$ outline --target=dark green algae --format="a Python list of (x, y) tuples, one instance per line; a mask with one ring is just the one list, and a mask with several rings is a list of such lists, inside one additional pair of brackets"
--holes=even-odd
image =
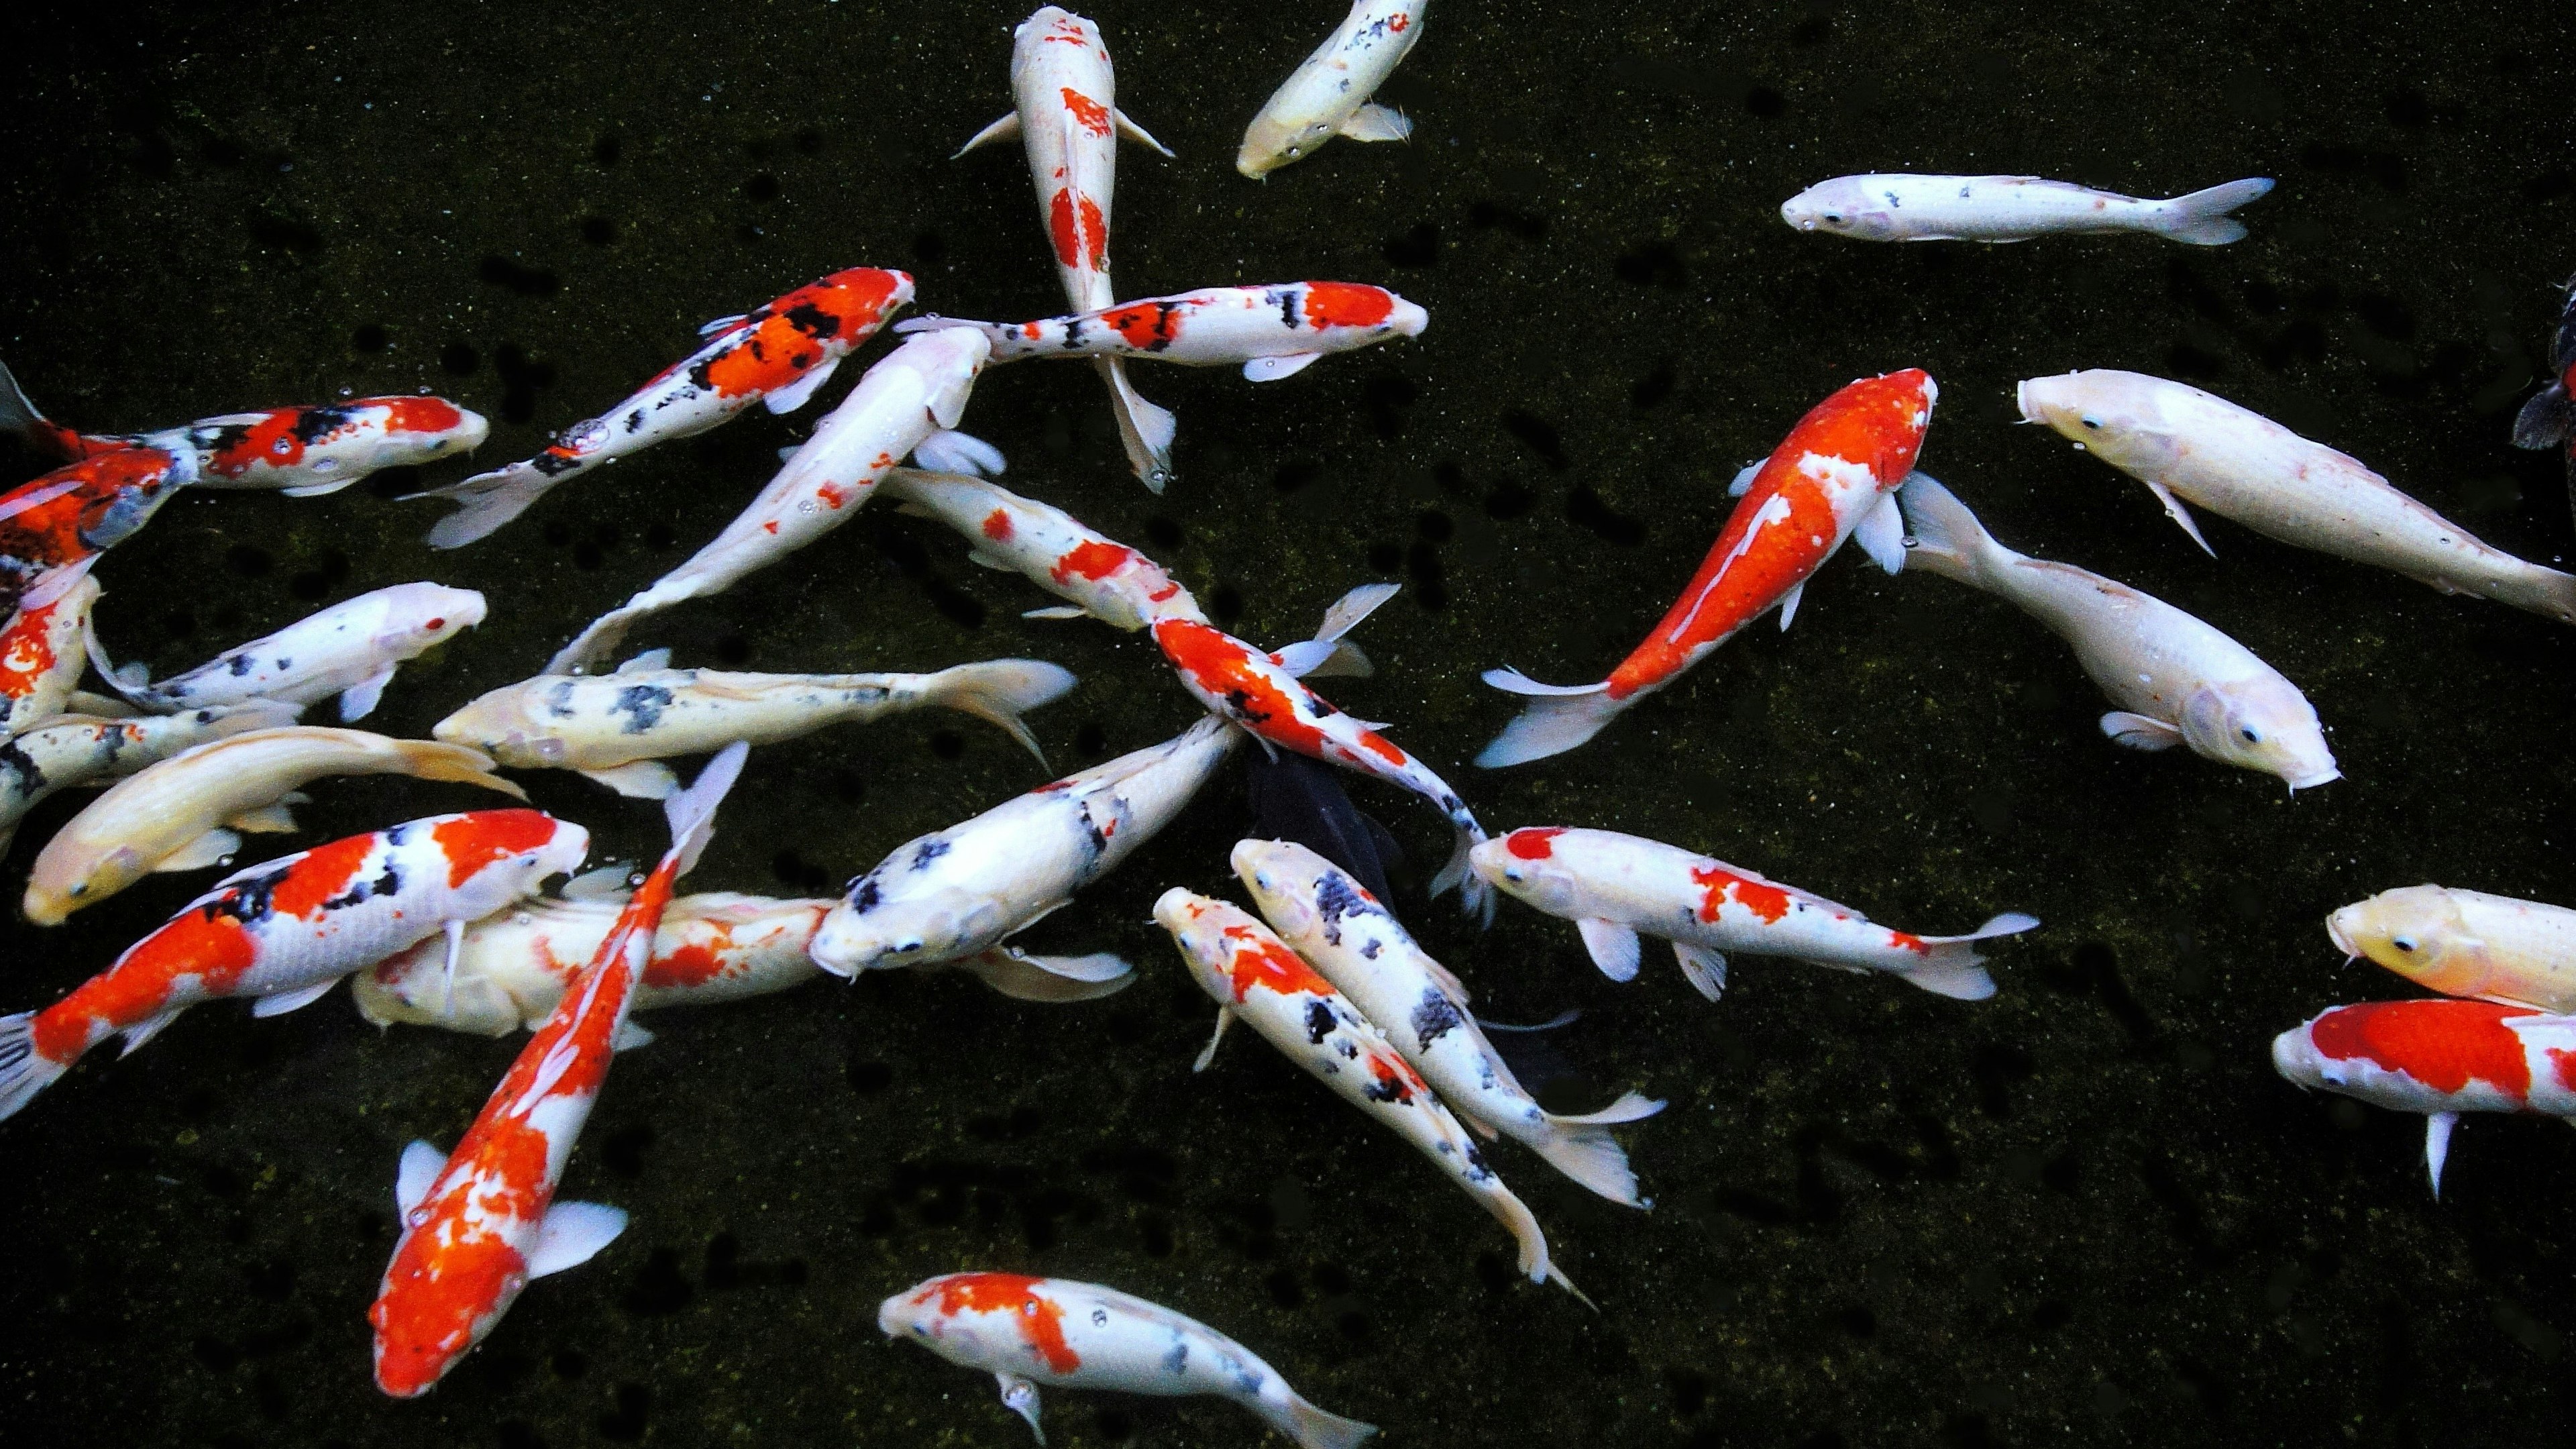
[[(121, 1063), (102, 1053), (1, 1130), (0, 1437), (14, 1444), (1019, 1444), (986, 1379), (877, 1335), (880, 1296), (961, 1265), (1097, 1278), (1206, 1318), (1393, 1444), (2529, 1443), (2565, 1419), (2576, 1136), (2542, 1122), (2469, 1122), (2439, 1205), (2425, 1191), (2417, 1119), (2296, 1093), (2270, 1072), (2267, 1039), (2331, 1003), (2407, 990), (2337, 956), (2318, 926), (2333, 905), (2422, 879), (2572, 903), (2569, 631), (2215, 525), (2209, 561), (2131, 483), (2011, 418), (2015, 378), (2086, 365), (2187, 377), (2350, 452), (2499, 545), (2544, 560), (2571, 551), (2557, 461), (2504, 445), (2575, 254), (2560, 6), (1442, 6), (1386, 95), (1420, 125), (1410, 147), (1338, 145), (1258, 186), (1230, 170), (1243, 122), (1340, 9), (1302, 6), (1091, 6), (1120, 62), (1121, 104), (1182, 157), (1124, 152), (1114, 252), (1126, 295), (1311, 276), (1388, 282), (1432, 311), (1427, 334), (1258, 388), (1226, 373), (1138, 366), (1138, 386), (1181, 417), (1180, 482), (1158, 501), (1127, 477), (1087, 370), (1029, 365), (988, 375), (968, 424), (1011, 454), (1010, 481), (1157, 555), (1247, 638), (1295, 639), (1354, 583), (1409, 583), (1363, 634), (1382, 671), (1332, 693), (1448, 772), (1490, 825), (1605, 825), (1693, 845), (1925, 931), (2027, 908), (2048, 926), (2000, 951), (1991, 1003), (1753, 959), (1712, 1007), (1659, 958), (1627, 988), (1600, 979), (1566, 927), (1509, 904), (1489, 935), (1419, 893), (1447, 845), (1434, 814), (1380, 786), (1356, 787), (1414, 853), (1398, 906), (1500, 1021), (1583, 1007), (1549, 1100), (1588, 1107), (1633, 1084), (1674, 1104), (1627, 1135), (1654, 1212), (1595, 1201), (1511, 1147), (1497, 1158), (1601, 1313), (1511, 1278), (1507, 1237), (1426, 1165), (1249, 1037), (1192, 1076), (1210, 1012), (1144, 917), (1165, 885), (1221, 890), (1241, 804), (1231, 782), (1032, 941), (1128, 954), (1140, 983), (1098, 1005), (1022, 1006), (958, 977), (897, 974), (655, 1021), (660, 1043), (621, 1062), (564, 1188), (635, 1215), (597, 1262), (541, 1283), (432, 1397), (396, 1404), (370, 1387), (364, 1312), (390, 1250), (400, 1146), (459, 1134), (516, 1044), (364, 1025), (339, 996), (279, 1021), (207, 1008)], [(58, 419), (133, 430), (244, 407), (429, 386), (496, 417), (486, 463), (519, 457), (685, 351), (695, 326), (848, 264), (911, 268), (926, 310), (1017, 319), (1061, 304), (1013, 152), (945, 156), (1003, 108), (1012, 6), (101, 3), (6, 19), (5, 358)], [(1995, 600), (1835, 559), (1785, 636), (1763, 623), (1580, 753), (1499, 775), (1463, 764), (1513, 707), (1474, 676), (1507, 661), (1549, 680), (1596, 678), (1668, 603), (1728, 509), (1722, 483), (1835, 385), (1921, 364), (1945, 391), (1925, 460), (2014, 547), (2106, 571), (2219, 623), (2309, 691), (2348, 777), (2292, 800), (2267, 778), (2112, 749), (2065, 648)], [(110, 647), (167, 670), (359, 590), (423, 576), (487, 591), (494, 617), (402, 674), (374, 723), (407, 734), (506, 681), (722, 527), (804, 426), (758, 415), (571, 485), (484, 545), (432, 555), (402, 478), (323, 499), (184, 496), (101, 569)], [(1063, 662), (1085, 682), (1035, 723), (1062, 768), (1168, 737), (1193, 714), (1141, 640), (1017, 615), (1048, 601), (924, 524), (881, 511), (637, 638), (689, 662), (769, 669), (925, 668), (1016, 653)], [(973, 721), (917, 716), (760, 752), (694, 885), (821, 893), (894, 846), (1039, 783), (1034, 763)], [(2272, 174), (2246, 243), (2205, 252), (2126, 237), (1885, 248), (1791, 233), (1777, 202), (1833, 173), (1905, 169), (2039, 173), (2147, 195)], [(173, 911), (203, 878), (161, 878), (50, 931), (0, 925), (11, 1005), (50, 1001)], [(1258, 1427), (1226, 1404), (1050, 1392), (1057, 1445), (1243, 1443)], [(291, 845), (482, 802), (450, 787), (329, 781)], [(658, 850), (659, 813), (560, 775), (527, 786), (629, 859)], [(78, 796), (40, 809), (0, 870), (13, 883)]]

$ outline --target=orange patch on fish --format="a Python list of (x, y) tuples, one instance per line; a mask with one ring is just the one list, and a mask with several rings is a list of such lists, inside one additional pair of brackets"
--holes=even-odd
[(1512, 855), (1521, 859), (1536, 860), (1551, 858), (1553, 853), (1552, 840), (1566, 831), (1561, 827), (1515, 829), (1505, 839), (1506, 850)]
[(1091, 540), (1078, 545), (1059, 557), (1050, 568), (1050, 575), (1057, 583), (1064, 583), (1076, 576), (1096, 582), (1116, 572), (1137, 555), (1125, 546), (1102, 540)]
[(1230, 926), (1221, 931), (1224, 939), (1234, 944), (1225, 968), (1232, 984), (1234, 1002), (1241, 1003), (1255, 986), (1282, 995), (1305, 993), (1324, 998), (1333, 998), (1336, 989), (1285, 945), (1246, 926)]
[(1728, 898), (1766, 923), (1775, 923), (1788, 914), (1791, 906), (1791, 894), (1784, 888), (1718, 867), (1692, 867), (1690, 874), (1693, 881), (1705, 889), (1698, 913), (1702, 922), (1715, 922)]
[(1303, 308), (1307, 326), (1318, 331), (1331, 327), (1371, 327), (1384, 322), (1393, 313), (1394, 295), (1374, 286), (1336, 282), (1308, 282)]
[(1094, 136), (1105, 137), (1112, 135), (1113, 125), (1109, 109), (1070, 87), (1061, 87), (1060, 92), (1064, 106), (1079, 125)]
[(306, 852), (271, 889), (269, 907), (279, 915), (311, 920), (319, 919), (325, 903), (342, 895), (375, 850), (379, 837), (363, 834), (335, 841)]
[(2366, 1060), (2443, 1093), (2459, 1093), (2473, 1080), (2483, 1080), (2516, 1099), (2527, 1098), (2532, 1082), (2521, 1036), (2504, 1024), (2508, 1019), (2541, 1014), (2529, 1009), (2482, 1002), (2420, 999), (2348, 1006), (2326, 1012), (2310, 1025), (2310, 1038), (2319, 1054), (2338, 1060)]
[(1035, 1290), (1042, 1279), (1001, 1273), (975, 1273), (950, 1276), (939, 1283), (939, 1311), (946, 1316), (967, 1312), (1000, 1312), (1015, 1324), (1024, 1340), (1054, 1374), (1070, 1373), (1081, 1366), (1081, 1359), (1065, 1340), (1062, 1326), (1063, 1308)]
[(34, 1049), (51, 1061), (67, 1064), (81, 1056), (96, 1036), (137, 1026), (166, 1008), (175, 982), (183, 977), (197, 977), (204, 994), (223, 994), (255, 963), (259, 947), (234, 916), (198, 907), (185, 912), (128, 950), (115, 964), (36, 1016), (32, 1030)]
[(986, 538), (998, 542), (1008, 541), (1014, 534), (1014, 526), (1008, 511), (996, 508), (981, 522), (981, 531)]
[(449, 889), (457, 888), (483, 868), (501, 859), (538, 849), (553, 839), (559, 823), (545, 813), (524, 808), (470, 812), (438, 823), (431, 832), (449, 864)]
[(1323, 730), (1305, 721), (1291, 687), (1312, 696), (1273, 668), (1245, 645), (1209, 625), (1174, 618), (1155, 623), (1152, 633), (1168, 659), (1192, 685), (1217, 701), (1228, 717), (1270, 740), (1320, 759), (1327, 740)]

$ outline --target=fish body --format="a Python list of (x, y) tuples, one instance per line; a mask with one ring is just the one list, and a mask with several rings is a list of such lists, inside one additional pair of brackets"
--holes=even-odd
[(1631, 981), (1640, 969), (1640, 933), (1668, 939), (1687, 978), (1707, 999), (1716, 1000), (1725, 986), (1727, 952), (1786, 956), (1845, 971), (1890, 973), (1930, 992), (1964, 1000), (1984, 1000), (1996, 991), (1977, 948), (1979, 942), (2036, 928), (2038, 920), (2019, 913), (1999, 914), (1967, 936), (1921, 936), (1876, 925), (1860, 912), (1724, 862), (1639, 837), (1604, 830), (1539, 827), (1516, 830), (1477, 849), (1473, 868), (1496, 888), (1547, 914), (1576, 922), (1595, 965), (1614, 980)]
[(2557, 1014), (2576, 1012), (2576, 910), (2525, 900), (2430, 884), (2387, 891), (2335, 911), (2326, 922), (2331, 940), (2350, 957), (2363, 957), (2442, 994), (2526, 1006)]
[(1428, 0), (1358, 0), (1344, 20), (1269, 99), (1248, 126), (1236, 160), (1238, 172), (1255, 180), (1308, 156), (1337, 135), (1360, 141), (1400, 141), (1410, 138), (1411, 121), (1392, 109), (1370, 99), (1418, 39)]
[(1050, 663), (1013, 659), (967, 664), (930, 674), (756, 674), (656, 667), (646, 655), (612, 675), (543, 675), (480, 696), (433, 727), (435, 738), (484, 750), (506, 767), (571, 769), (627, 795), (662, 799), (678, 786), (660, 759), (712, 751), (737, 738), (758, 746), (793, 739), (836, 724), (866, 721), (930, 705), (954, 709), (991, 721), (1044, 761), (1020, 714), (1059, 698), (1076, 684), (1074, 675)]
[(1372, 1426), (1325, 1413), (1298, 1395), (1275, 1370), (1240, 1344), (1200, 1322), (1148, 1301), (1091, 1283), (969, 1271), (935, 1277), (883, 1300), (877, 1323), (890, 1338), (908, 1338), (953, 1363), (994, 1373), (1005, 1405), (1025, 1419), (1043, 1444), (1038, 1386), (1101, 1389), (1166, 1396), (1211, 1395), (1240, 1404), (1303, 1449), (1352, 1449), (1376, 1430)]
[(2564, 448), (2571, 508), (2576, 508), (2576, 279), (2570, 279), (2565, 306), (2547, 354), (2551, 381), (2519, 409), (2510, 439), (2515, 446), (2531, 450)]
[(198, 745), (243, 732), (281, 727), (293, 723), (294, 708), (265, 702), (167, 715), (112, 719), (85, 715), (58, 715), (0, 743), (0, 852), (5, 852), (21, 819), (38, 803), (60, 789), (129, 776)]
[(2528, 1113), (2576, 1119), (2576, 1018), (2481, 1001), (2414, 999), (2335, 1007), (2274, 1039), (2272, 1058), (2279, 1075), (2301, 1087), (2337, 1093), (2392, 1110), (2420, 1113), (2427, 1116), (2426, 1160), (2432, 1188), (2437, 1198), (2452, 1131), (2462, 1112)]
[(987, 480), (970, 476), (895, 468), (878, 487), (903, 512), (938, 519), (971, 543), (970, 559), (985, 567), (1021, 573), (1042, 588), (1072, 602), (1073, 610), (1125, 630), (1140, 630), (1165, 617), (1205, 622), (1205, 616), (1189, 592), (1152, 559), (1101, 534), (1054, 506), (1014, 494)]
[(1219, 720), (1203, 718), (1177, 737), (1038, 788), (960, 824), (906, 842), (853, 882), (816, 934), (811, 953), (820, 967), (837, 975), (946, 962), (984, 952), (1069, 902), (1077, 891), (1103, 876), (1173, 820), (1234, 747), (1235, 733)]
[(78, 682), (86, 662), (82, 645), (91, 611), (102, 589), (85, 570), (60, 596), (40, 605), (19, 605), (0, 632), (0, 739), (15, 736), (63, 712), (64, 706)]
[(1469, 1012), (1467, 991), (1456, 977), (1420, 947), (1376, 897), (1318, 854), (1293, 842), (1245, 840), (1235, 846), (1230, 862), (1272, 930), (1358, 1008), (1433, 1087), (1454, 1113), (1489, 1136), (1499, 1132), (1525, 1145), (1580, 1185), (1623, 1206), (1646, 1207), (1625, 1154), (1606, 1128), (1652, 1115), (1665, 1105), (1628, 1092), (1608, 1108), (1585, 1117), (1550, 1114), (1522, 1087)]
[(2023, 419), (2048, 426), (2149, 488), (2177, 524), (2214, 556), (2184, 504), (2195, 504), (2279, 541), (2399, 573), (2446, 593), (2477, 595), (2576, 624), (2576, 577), (2523, 560), (2493, 548), (2406, 494), (2356, 460), (2198, 388), (2138, 373), (2098, 369), (2021, 381), (2017, 391)]
[(1519, 1269), (1533, 1282), (1551, 1281), (1577, 1292), (1553, 1262), (1537, 1219), (1488, 1164), (1476, 1140), (1378, 1026), (1257, 919), (1228, 903), (1175, 887), (1156, 900), (1154, 919), (1170, 932), (1193, 977), (1220, 1005), (1216, 1034), (1196, 1065), (1203, 1071), (1229, 1023), (1239, 1018), (1332, 1091), (1415, 1146), (1514, 1235), (1519, 1251)]
[(88, 455), (0, 495), (0, 608), (15, 608), (30, 591), (41, 590), (40, 575), (90, 560), (136, 533), (176, 492), (200, 479), (194, 454), (141, 447), (121, 447)]
[(1252, 382), (1290, 377), (1322, 356), (1421, 334), (1428, 322), (1426, 310), (1390, 291), (1369, 285), (1324, 280), (1257, 286), (1221, 287), (1129, 302), (1067, 316), (1010, 324), (923, 316), (897, 325), (902, 333), (972, 330), (989, 340), (994, 365), (1030, 358), (1128, 357), (1199, 366), (1239, 366)]
[[(1035, 12), (1017, 28), (1010, 70), (1015, 110), (968, 142), (959, 154), (1016, 132), (1022, 140), (1057, 269), (1069, 302), (1075, 309), (1105, 309), (1116, 302), (1107, 248), (1112, 225), (1117, 140), (1122, 135), (1172, 155), (1116, 108), (1114, 71), (1104, 39), (1095, 23), (1051, 4)], [(1111, 393), (1114, 414), (1131, 466), (1152, 491), (1161, 492), (1171, 476), (1172, 414), (1139, 396), (1127, 380), (1122, 358), (1106, 357), (1094, 361)]]
[(507, 809), (428, 818), (332, 843), (238, 871), (57, 1003), (41, 1011), (0, 1018), (0, 1118), (12, 1114), (108, 1036), (123, 1035), (129, 1053), (191, 1006), (222, 997), (261, 998), (255, 1014), (271, 1015), (307, 1004), (343, 976), (447, 927), (486, 916), (536, 892), (546, 876), (577, 869), (589, 845), (585, 829), (533, 810)]
[(242, 733), (195, 746), (117, 783), (57, 832), (34, 862), (22, 907), (30, 922), (59, 925), (74, 910), (95, 904), (149, 873), (213, 865), (239, 847), (238, 830), (291, 830), (283, 809), (290, 792), (313, 779), (338, 775), (395, 774), (474, 785), (524, 799), (520, 787), (491, 774), (492, 761), (478, 752), (447, 744), (393, 739), (360, 731), (295, 726)]
[(1939, 394), (1934, 380), (1920, 369), (1907, 369), (1850, 383), (1811, 410), (1762, 463), (1736, 480), (1742, 495), (1694, 577), (1648, 636), (1599, 684), (1566, 687), (1539, 684), (1507, 668), (1486, 671), (1486, 683), (1531, 701), (1476, 760), (1486, 769), (1524, 763), (1574, 749), (1643, 697), (1665, 687), (1755, 619), (1777, 606), (1786, 629), (1809, 578), (1848, 539), (1858, 535), (1865, 550), (1890, 574), (1901, 568), (1903, 523), (1891, 494), (1914, 467)]
[(1295, 842), (1339, 868), (1381, 902), (1391, 895), (1385, 876), (1387, 866), (1403, 858), (1400, 846), (1382, 823), (1357, 807), (1343, 788), (1335, 771), (1302, 754), (1271, 751), (1247, 756), (1245, 790), (1253, 837)]
[(712, 595), (833, 530), (866, 501), (879, 478), (934, 434), (956, 426), (988, 354), (980, 334), (960, 329), (911, 339), (873, 364), (841, 404), (817, 423), (812, 437), (789, 458), (752, 504), (697, 554), (593, 624), (548, 663), (547, 674), (582, 673), (614, 649), (636, 621), (685, 600)]
[(395, 1194), (403, 1228), (367, 1320), (374, 1328), (374, 1376), (380, 1390), (399, 1399), (422, 1395), (492, 1330), (530, 1280), (583, 1263), (623, 1232), (627, 1214), (613, 1207), (553, 1201), (577, 1138), (601, 1090), (677, 879), (694, 865), (711, 834), (715, 809), (740, 772), (748, 747), (734, 744), (716, 756), (691, 787), (665, 802), (673, 844), (644, 880), (555, 1009), (527, 1043), (451, 1154), (417, 1141), (405, 1151)]
[(370, 714), (399, 666), (485, 619), (487, 607), (482, 593), (419, 581), (376, 590), (325, 609), (272, 634), (230, 650), (203, 665), (155, 683), (137, 681), (99, 657), (100, 672), (131, 704), (160, 713), (265, 699), (306, 707), (337, 694), (344, 722)]
[(535, 457), (420, 495), (455, 500), (460, 506), (429, 533), (431, 546), (450, 549), (476, 541), (510, 521), (554, 487), (584, 471), (634, 455), (655, 444), (712, 430), (758, 401), (777, 414), (803, 407), (848, 354), (863, 344), (912, 298), (913, 278), (901, 271), (854, 267), (826, 276), (743, 315), (711, 322), (700, 330), (705, 340), (695, 352), (660, 373), (605, 414), (574, 425)]
[(2106, 736), (2133, 749), (2158, 750), (2182, 744), (2207, 759), (2277, 775), (2293, 790), (2324, 784), (2341, 776), (2313, 708), (2296, 686), (2226, 634), (2161, 600), (2087, 570), (2017, 554), (1995, 540), (1965, 505), (1932, 478), (1918, 471), (1896, 494), (1911, 529), (1906, 565), (1990, 592), (2032, 615), (2071, 644), (2084, 671), (2118, 708), (2100, 721)]
[(2193, 245), (2224, 245), (2244, 238), (2246, 226), (2227, 214), (2268, 194), (2275, 184), (2270, 179), (2250, 178), (2167, 199), (2142, 199), (2039, 177), (1870, 174), (1838, 177), (1805, 190), (1781, 206), (1782, 220), (1803, 232), (1823, 231), (1860, 240), (2016, 242), (2051, 233), (2139, 232)]

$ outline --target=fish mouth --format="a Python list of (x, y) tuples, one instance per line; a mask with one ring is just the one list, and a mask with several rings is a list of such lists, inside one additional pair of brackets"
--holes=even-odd
[(2024, 423), (2037, 423), (2042, 421), (2030, 394), (2031, 378), (2018, 382), (2015, 389), (2016, 404)]
[(2343, 923), (2343, 912), (2339, 911), (2327, 917), (2326, 926), (2330, 939), (2336, 947), (2344, 952), (2347, 964), (2362, 957), (2364, 953), (2355, 945)]
[(2330, 765), (2319, 771), (2301, 777), (2286, 779), (2288, 789), (2294, 794), (2298, 790), (2316, 787), (2342, 778), (2340, 768)]

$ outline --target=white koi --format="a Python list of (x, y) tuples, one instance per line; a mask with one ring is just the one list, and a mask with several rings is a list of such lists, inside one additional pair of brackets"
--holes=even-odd
[(1428, 326), (1426, 310), (1388, 290), (1363, 284), (1314, 281), (1258, 286), (1221, 287), (1124, 303), (1075, 315), (1010, 324), (927, 316), (897, 324), (899, 334), (970, 330), (988, 339), (994, 366), (1029, 358), (1130, 357), (1194, 366), (1239, 366), (1247, 380), (1262, 382), (1289, 378), (1326, 354), (1350, 351), (1396, 338), (1417, 336)]
[(293, 724), (295, 709), (266, 701), (239, 706), (203, 709), (175, 715), (108, 718), (89, 710), (54, 716), (29, 731), (0, 742), (0, 853), (5, 853), (21, 820), (35, 805), (60, 789), (126, 777), (201, 744), (232, 735)]
[(1994, 243), (2016, 242), (2051, 233), (2140, 232), (2192, 245), (2219, 246), (2243, 239), (2248, 229), (2228, 214), (2270, 193), (2275, 183), (2267, 178), (2244, 179), (2168, 199), (2143, 199), (2037, 177), (1870, 174), (1839, 177), (1809, 188), (1781, 205), (1782, 220), (1803, 232), (1821, 231), (1867, 241), (1961, 240)]
[(1407, 140), (1413, 124), (1399, 112), (1370, 100), (1419, 37), (1427, 0), (1357, 0), (1347, 17), (1267, 101), (1248, 126), (1236, 162), (1239, 173), (1255, 179), (1307, 157), (1336, 135), (1363, 142)]
[(376, 590), (315, 613), (268, 636), (237, 647), (196, 668), (153, 683), (141, 663), (115, 666), (100, 647), (94, 629), (85, 632), (88, 654), (102, 676), (131, 703), (157, 714), (266, 698), (304, 708), (337, 694), (342, 721), (353, 722), (372, 712), (399, 667), (487, 617), (482, 593), (419, 581)]

